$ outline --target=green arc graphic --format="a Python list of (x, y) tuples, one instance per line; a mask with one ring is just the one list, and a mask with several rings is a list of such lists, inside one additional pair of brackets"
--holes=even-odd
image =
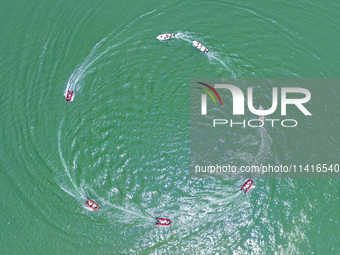
[(207, 93), (208, 93), (213, 100), (215, 104), (216, 105), (217, 105), (216, 101), (211, 93), (207, 90), (203, 88), (202, 89)]

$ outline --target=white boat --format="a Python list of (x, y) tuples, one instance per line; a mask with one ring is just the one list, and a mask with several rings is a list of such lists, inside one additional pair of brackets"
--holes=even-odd
[(193, 41), (193, 46), (200, 50), (201, 52), (208, 53), (208, 49), (203, 45), (199, 42), (195, 41)]
[[(258, 115), (258, 120), (262, 122), (263, 123), (264, 123), (265, 117), (264, 115), (260, 115), (259, 117)], [(258, 110), (264, 110), (262, 106), (261, 107), (260, 105)]]
[(156, 37), (156, 38), (161, 41), (164, 41), (170, 39), (175, 38), (175, 34), (162, 34)]

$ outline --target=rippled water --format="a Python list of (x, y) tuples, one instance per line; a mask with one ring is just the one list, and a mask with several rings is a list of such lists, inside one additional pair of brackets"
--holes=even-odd
[[(232, 77), (280, 77), (321, 78), (338, 76), (338, 42), (340, 38), (338, 16), (339, 2), (328, 3), (293, 1), (286, 3), (259, 1), (255, 3), (228, 1), (206, 2), (202, 1), (146, 2), (113, 3), (106, 1), (95, 3), (57, 2), (46, 3), (37, 1), (28, 3), (11, 2), (3, 3), (0, 64), (2, 72), (0, 173), (2, 184), (0, 189), (2, 208), (0, 220), (2, 228), (0, 254), (51, 254), (68, 253), (123, 254), (337, 254), (339, 248), (339, 181), (335, 179), (256, 179), (253, 189), (245, 195), (239, 191), (244, 179), (191, 179), (189, 173), (190, 127), (189, 122), (189, 95), (191, 78)], [(302, 124), (310, 128), (285, 133), (279, 129), (255, 131), (241, 130), (228, 134), (225, 140), (232, 141), (228, 155), (236, 159), (251, 161), (258, 159), (279, 162), (289, 159), (322, 159), (328, 161), (320, 163), (339, 163), (339, 88), (330, 86), (311, 87), (314, 100), (311, 109), (315, 118)], [(154, 217), (168, 217), (173, 221), (170, 227), (156, 227)], [(209, 49), (209, 54), (202, 54), (190, 45), (192, 40), (198, 40)], [(176, 33), (178, 38), (160, 43), (155, 37), (162, 33)], [(83, 204), (88, 196), (101, 206), (97, 212), (90, 210)], [(64, 94), (69, 89), (74, 91), (74, 100), (66, 104)], [(265, 89), (261, 101), (270, 98)]]

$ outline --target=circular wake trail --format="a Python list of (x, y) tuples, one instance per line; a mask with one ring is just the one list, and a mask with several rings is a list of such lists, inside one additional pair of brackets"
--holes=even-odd
[(269, 135), (264, 127), (260, 127), (259, 130), (261, 137), (261, 142), (260, 149), (256, 156), (256, 158), (261, 159), (267, 154), (270, 152), (270, 145), (272, 141), (271, 137)]
[[(65, 172), (68, 177), (74, 188), (77, 192), (82, 198), (85, 198), (85, 196), (77, 186), (70, 173), (69, 169), (65, 160), (63, 157), (61, 146), (61, 128), (64, 121), (63, 119), (62, 122), (60, 124), (58, 132), (58, 149), (59, 155), (63, 165), (64, 169)], [(69, 192), (64, 189), (63, 190), (70, 194), (70, 192)]]
[(154, 219), (150, 217), (148, 217), (144, 215), (138, 213), (124, 208), (113, 204), (111, 205), (117, 209), (121, 210), (132, 215), (134, 215), (140, 218), (141, 218), (145, 219), (149, 221), (153, 221)]
[[(209, 59), (213, 59), (221, 64), (227, 71), (231, 73), (231, 77), (234, 78), (236, 78), (236, 75), (234, 71), (222, 60), (213, 53), (212, 52), (208, 52), (210, 53), (207, 53)], [(184, 33), (180, 32), (178, 33), (177, 33), (175, 38), (177, 39), (181, 39), (192, 44), (193, 40), (193, 36), (191, 36), (187, 33)]]
[(231, 77), (234, 78), (236, 78), (236, 75), (234, 71), (225, 63), (219, 58), (215, 56), (211, 53), (210, 52), (206, 55), (210, 56), (208, 57), (211, 58), (215, 60), (221, 64), (227, 71), (231, 73)]
[(185, 33), (180, 32), (176, 34), (175, 38), (177, 39), (181, 39), (190, 43), (192, 43), (193, 39), (193, 37), (188, 35), (189, 34)]
[[(76, 68), (71, 75), (67, 83), (66, 90), (65, 88), (64, 96), (68, 95), (67, 94), (67, 91), (73, 91), (77, 90), (77, 86), (78, 82), (84, 78), (88, 73), (91, 73), (91, 71), (88, 71), (91, 66), (110, 50), (125, 43), (125, 42), (131, 38), (129, 38), (117, 44), (108, 47), (102, 52), (98, 54), (99, 48), (107, 41), (111, 41), (118, 37), (120, 34), (126, 31), (137, 21), (143, 17), (151, 14), (157, 10), (154, 10), (149, 12), (142, 15), (135, 20), (131, 22), (120, 32), (116, 35), (112, 37), (114, 33), (114, 31), (97, 43), (92, 49), (89, 54), (82, 63), (78, 66)], [(75, 96), (74, 94), (73, 99)]]
[(219, 199), (221, 198), (216, 198), (206, 197), (207, 202), (206, 203), (205, 205), (208, 206), (212, 206), (218, 204), (226, 203), (230, 201), (234, 202), (236, 201), (234, 201), (236, 197), (240, 196), (241, 193), (239, 191), (237, 192), (236, 193), (225, 198)]

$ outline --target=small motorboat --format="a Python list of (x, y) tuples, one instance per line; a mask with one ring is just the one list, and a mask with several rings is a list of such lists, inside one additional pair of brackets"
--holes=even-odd
[(208, 49), (199, 42), (195, 41), (193, 41), (193, 46), (197, 48), (199, 50), (204, 53), (208, 53)]
[(156, 218), (156, 225), (167, 226), (169, 226), (171, 224), (171, 220), (166, 218)]
[(242, 192), (243, 190), (245, 194), (247, 193), (253, 184), (253, 180), (252, 179), (248, 179), (244, 184), (241, 189)]
[(74, 91), (68, 91), (66, 97), (66, 101), (69, 102), (72, 100), (73, 92)]
[(164, 41), (170, 39), (175, 38), (175, 34), (162, 34), (156, 37), (156, 38), (161, 41)]
[(99, 208), (98, 204), (97, 204), (91, 200), (89, 199), (88, 198), (86, 203), (85, 201), (85, 205), (92, 209), (92, 210), (96, 210), (95, 211), (99, 209)]

